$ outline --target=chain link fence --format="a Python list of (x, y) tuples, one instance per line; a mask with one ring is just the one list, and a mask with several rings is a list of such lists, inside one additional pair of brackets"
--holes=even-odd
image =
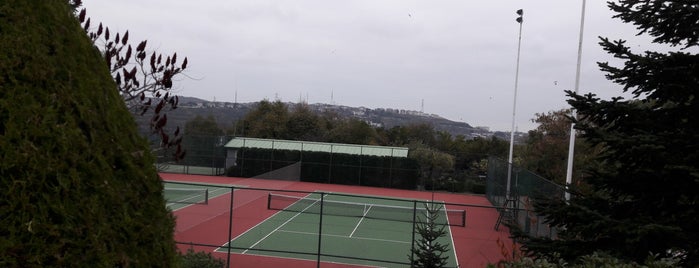
[(510, 178), (510, 188), (509, 199), (507, 191), (508, 171), (510, 166), (507, 161), (494, 157), (490, 157), (488, 163), (488, 168), (486, 188), (486, 196), (493, 205), (500, 208), (500, 212), (507, 221), (516, 226), (527, 235), (534, 237), (544, 237), (555, 238), (557, 235), (557, 230), (549, 226), (545, 221), (545, 217), (535, 213), (533, 206), (534, 199), (543, 197), (564, 199), (565, 187), (554, 183), (532, 172), (514, 165), (512, 167)]

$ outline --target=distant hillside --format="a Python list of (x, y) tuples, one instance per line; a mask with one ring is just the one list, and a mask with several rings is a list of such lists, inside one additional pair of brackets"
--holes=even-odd
[[(509, 133), (503, 132), (491, 132), (485, 128), (477, 128), (463, 122), (452, 121), (433, 114), (428, 114), (416, 111), (381, 108), (373, 109), (362, 107), (350, 107), (346, 106), (316, 103), (308, 105), (312, 110), (320, 113), (328, 111), (334, 112), (341, 116), (360, 119), (376, 127), (383, 127), (387, 129), (397, 126), (424, 123), (431, 124), (436, 130), (449, 132), (452, 136), (462, 135), (468, 139), (476, 137), (487, 137), (494, 136), (505, 139), (509, 139)], [(232, 127), (235, 122), (242, 118), (256, 106), (257, 102), (245, 103), (213, 102), (192, 97), (179, 96), (179, 108), (168, 114), (168, 126), (184, 126), (185, 122), (194, 118), (198, 115), (204, 117), (211, 115), (215, 118), (219, 125), (225, 128)], [(288, 107), (293, 107), (296, 103), (287, 103)], [(147, 124), (144, 119), (140, 119), (141, 124)], [(517, 133), (520, 138), (523, 133)]]

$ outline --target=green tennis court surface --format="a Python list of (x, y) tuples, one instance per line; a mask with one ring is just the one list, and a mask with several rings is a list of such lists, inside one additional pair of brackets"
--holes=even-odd
[[(405, 267), (409, 265), (409, 257), (414, 240), (420, 239), (418, 234), (413, 237), (413, 218), (423, 218), (424, 203), (420, 202), (416, 205), (413, 201), (328, 194), (324, 196), (321, 205), (320, 194), (313, 194), (303, 197), (269, 195), (268, 202), (268, 209), (281, 209), (277, 213), (231, 241), (231, 252), (236, 253), (311, 260), (316, 261), (320, 252), (320, 261), (383, 267)], [(466, 218), (458, 214), (464, 211), (450, 211), (440, 210), (439, 224), (461, 225), (462, 223), (447, 222)], [(450, 257), (448, 267), (457, 267), (450, 230), (446, 227), (447, 235), (439, 240), (440, 243), (449, 245), (450, 251), (444, 254)], [(227, 253), (229, 242), (216, 251)], [(412, 212), (417, 207), (417, 213)]]
[(163, 192), (167, 207), (173, 211), (195, 204), (208, 204), (209, 199), (225, 194), (230, 193), (230, 185), (225, 186), (212, 184), (182, 184), (174, 182), (164, 182), (164, 187)]

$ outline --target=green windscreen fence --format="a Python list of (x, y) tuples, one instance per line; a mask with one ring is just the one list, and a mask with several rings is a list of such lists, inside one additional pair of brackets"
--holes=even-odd
[(500, 209), (501, 215), (506, 215), (507, 220), (532, 237), (544, 237), (555, 238), (557, 234), (556, 229), (551, 227), (545, 222), (545, 218), (534, 211), (533, 206), (534, 199), (540, 197), (558, 198), (564, 199), (565, 187), (554, 183), (532, 172), (516, 166), (512, 164), (512, 171), (510, 175), (510, 203), (507, 199), (507, 192), (508, 170), (510, 166), (507, 161), (494, 157), (490, 157), (488, 163), (488, 169), (486, 187), (486, 196), (494, 206), (508, 209)]
[(226, 150), (224, 147), (225, 143), (233, 137), (231, 136), (205, 135), (190, 135), (184, 134), (181, 145), (186, 154), (183, 159), (175, 160), (172, 155), (175, 149), (165, 150), (155, 150), (158, 160), (156, 166), (160, 172), (164, 172), (185, 174), (208, 175), (218, 176), (225, 174), (226, 156)]
[[(255, 177), (261, 174), (269, 174), (273, 171), (282, 169), (298, 163), (299, 167), (299, 177), (301, 181), (350, 185), (355, 185), (390, 188), (407, 189), (416, 189), (419, 173), (419, 167), (416, 160), (405, 157), (377, 156), (373, 155), (359, 155), (339, 153), (255, 148), (239, 148), (235, 150), (236, 158), (235, 165), (229, 167), (226, 171), (226, 176), (241, 177)], [(278, 177), (275, 179), (284, 180), (290, 178)]]

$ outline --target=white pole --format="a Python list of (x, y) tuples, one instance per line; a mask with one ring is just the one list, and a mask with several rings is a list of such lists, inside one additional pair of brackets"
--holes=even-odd
[[(566, 186), (565, 199), (570, 201), (570, 194), (568, 190), (570, 185), (572, 184), (572, 177), (574, 154), (574, 148), (576, 132), (574, 128), (576, 124), (572, 123), (570, 130), (570, 140), (569, 145), (567, 166), (566, 177)], [(577, 59), (577, 64), (575, 80), (575, 86), (574, 90), (577, 95), (579, 90), (581, 67), (582, 48), (583, 38), (585, 11), (586, 0), (583, 0), (582, 3), (581, 20), (580, 27), (578, 48)], [(573, 108), (572, 113), (572, 117), (576, 119), (576, 112)]]
[(512, 123), (511, 130), (508, 163), (508, 170), (506, 190), (506, 199), (509, 200), (511, 191), (511, 182), (513, 162), (513, 147), (514, 143), (515, 123), (516, 106), (517, 96), (518, 83), (519, 67), (520, 57), (521, 41), (521, 37), (523, 18), (523, 11), (524, 10), (520, 9), (516, 11), (518, 15), (517, 21), (519, 24), (519, 30), (518, 45), (516, 65), (516, 72), (514, 89), (514, 93), (512, 115)]

